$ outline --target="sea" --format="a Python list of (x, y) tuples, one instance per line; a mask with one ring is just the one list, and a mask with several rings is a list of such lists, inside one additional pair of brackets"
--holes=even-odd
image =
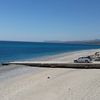
[(0, 63), (14, 61), (24, 60), (34, 58), (34, 59), (37, 58), (41, 57), (46, 56), (57, 54), (68, 52), (83, 50), (93, 49), (97, 49), (100, 48), (100, 45), (96, 45), (82, 44), (75, 44), (59, 43), (53, 43), (37, 42), (22, 42), (6, 41), (0, 41)]

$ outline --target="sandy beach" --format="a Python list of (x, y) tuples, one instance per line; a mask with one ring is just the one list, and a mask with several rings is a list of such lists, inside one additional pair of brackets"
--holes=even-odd
[[(99, 100), (100, 98), (100, 69), (80, 69), (62, 68), (44, 68), (34, 67), (19, 65), (11, 65), (7, 66), (1, 66), (0, 69), (0, 100)], [(73, 62), (73, 60), (78, 58), (78, 57), (90, 55), (95, 53), (96, 52), (100, 51), (100, 49), (96, 49), (94, 50), (86, 50), (73, 52), (60, 54), (52, 56), (46, 57), (39, 59), (37, 60), (44, 61), (60, 61)]]

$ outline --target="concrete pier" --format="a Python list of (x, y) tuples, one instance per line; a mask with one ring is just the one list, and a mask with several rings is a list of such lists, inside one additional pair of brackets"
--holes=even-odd
[(23, 65), (37, 67), (43, 67), (56, 68), (100, 68), (100, 62), (88, 63), (72, 63), (60, 62), (46, 61), (24, 61), (22, 62), (14, 62), (4, 63), (1, 65), (8, 65), (12, 64), (19, 65)]

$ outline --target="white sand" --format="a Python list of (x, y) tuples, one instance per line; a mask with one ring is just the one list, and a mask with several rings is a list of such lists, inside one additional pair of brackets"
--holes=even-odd
[[(1, 67), (0, 70), (0, 100), (100, 100), (100, 69), (79, 69), (55, 68), (38, 68), (25, 66), (11, 65), (13, 66), (9, 66)], [(73, 53), (66, 53), (54, 56), (47, 58), (45, 58), (45, 60), (60, 61), (67, 61), (69, 62), (78, 57), (83, 56), (90, 55), (99, 50), (87, 50), (85, 51), (80, 51)], [(41, 60), (43, 60), (42, 58)]]

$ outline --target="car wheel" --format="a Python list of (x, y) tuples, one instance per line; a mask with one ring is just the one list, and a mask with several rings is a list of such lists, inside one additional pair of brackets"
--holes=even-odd
[(87, 61), (86, 59), (85, 63), (89, 63), (88, 59)]
[(79, 62), (75, 60), (74, 63), (78, 63)]

